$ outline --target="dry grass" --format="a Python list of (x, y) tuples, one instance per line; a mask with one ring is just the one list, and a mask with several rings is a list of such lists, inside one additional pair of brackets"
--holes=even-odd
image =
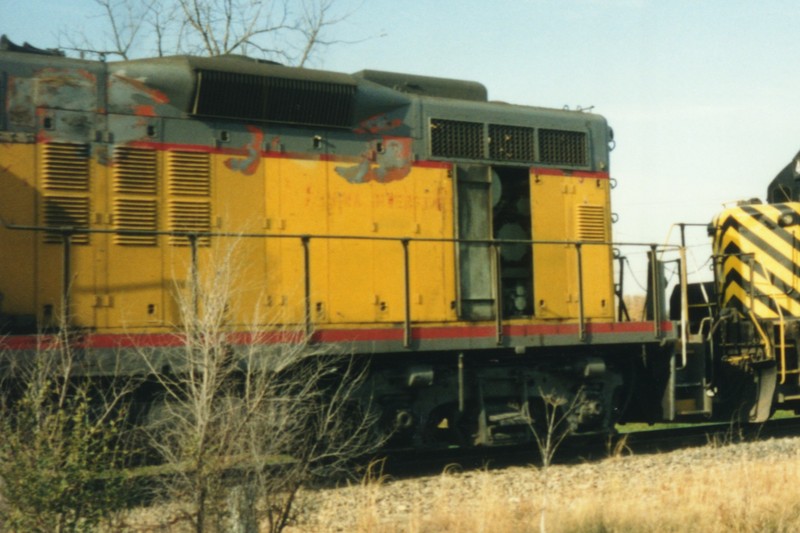
[[(598, 490), (572, 497), (552, 509), (553, 523), (559, 524), (551, 531), (581, 531), (590, 532), (613, 531), (661, 532), (796, 531), (800, 525), (800, 493), (794, 480), (800, 472), (800, 462), (796, 459), (789, 464), (778, 464), (763, 460), (749, 460), (733, 465), (714, 465), (697, 468), (683, 468), (677, 471), (630, 479), (622, 472), (605, 480)], [(513, 524), (508, 531), (517, 530)]]
[[(723, 461), (714, 461), (715, 449), (709, 449), (709, 460), (659, 463), (651, 458), (611, 458), (601, 464), (572, 467), (551, 467), (547, 484), (553, 488), (547, 501), (545, 530), (549, 533), (577, 532), (584, 533), (619, 532), (787, 532), (800, 530), (800, 450), (783, 456), (762, 457), (745, 454)], [(388, 483), (380, 479), (326, 494), (315, 517), (291, 531), (343, 531), (391, 533), (478, 532), (539, 532), (545, 481), (542, 472), (531, 467), (513, 469), (512, 475), (486, 471), (442, 475), (424, 483), (407, 481)]]

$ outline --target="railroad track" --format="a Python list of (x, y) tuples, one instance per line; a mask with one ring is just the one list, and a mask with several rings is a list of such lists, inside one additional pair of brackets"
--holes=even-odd
[(711, 444), (723, 445), (769, 438), (776, 438), (800, 435), (800, 417), (773, 420), (760, 424), (742, 424), (722, 423), (708, 424), (678, 428), (660, 429), (633, 432), (619, 435), (615, 438), (618, 442), (624, 439), (624, 445), (633, 453), (637, 454), (667, 452), (681, 448)]
[[(610, 437), (592, 436), (573, 437), (564, 441), (557, 451), (553, 464), (568, 465), (602, 460), (616, 454), (644, 455), (671, 452), (679, 449), (714, 444), (718, 445), (733, 444), (761, 439), (800, 436), (800, 417), (768, 421), (762, 424), (737, 425), (728, 423), (705, 424), (678, 428), (652, 429), (618, 434)], [(481, 469), (500, 469), (523, 465), (542, 466), (541, 453), (534, 442), (526, 444), (496, 448), (444, 448), (423, 453), (416, 451), (398, 451), (372, 458), (363, 458), (355, 464), (354, 472), (355, 478), (363, 478), (371, 467), (373, 474), (377, 473), (396, 479), (410, 479), (440, 474), (445, 471), (465, 471)], [(173, 474), (158, 467), (135, 468), (131, 474), (138, 478), (140, 488), (145, 489), (158, 477)], [(337, 486), (342, 479), (331, 479), (320, 486)]]

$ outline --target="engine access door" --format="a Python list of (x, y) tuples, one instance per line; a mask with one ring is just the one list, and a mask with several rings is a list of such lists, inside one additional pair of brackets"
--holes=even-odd
[(490, 242), (492, 235), (491, 181), (492, 176), (491, 167), (479, 165), (456, 165), (456, 186), (457, 236), (459, 243), (456, 248), (459, 280), (459, 317), (468, 320), (488, 320), (495, 318), (496, 306), (495, 300), (496, 272), (495, 254)]

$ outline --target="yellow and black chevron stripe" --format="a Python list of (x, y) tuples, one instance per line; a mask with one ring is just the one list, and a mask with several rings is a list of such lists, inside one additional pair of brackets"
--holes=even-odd
[(751, 309), (757, 318), (779, 318), (779, 312), (785, 317), (800, 316), (800, 294), (797, 290), (800, 286), (800, 238), (800, 203), (743, 205), (725, 210), (714, 221), (715, 231), (713, 249), (716, 258), (717, 278), (721, 285), (722, 305), (736, 308), (746, 315)]

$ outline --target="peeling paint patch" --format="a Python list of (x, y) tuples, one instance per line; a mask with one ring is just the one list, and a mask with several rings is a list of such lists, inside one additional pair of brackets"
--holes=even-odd
[(93, 111), (97, 108), (96, 80), (93, 74), (84, 70), (73, 70), (50, 68), (45, 68), (37, 72), (35, 78), (35, 105), (45, 107), (84, 111)]
[(130, 113), (144, 117), (152, 117), (164, 114), (159, 112), (159, 106), (166, 105), (170, 102), (166, 94), (159, 90), (147, 86), (143, 81), (127, 77), (119, 73), (115, 73), (109, 77), (109, 98), (112, 103), (111, 112), (126, 114)]
[(225, 166), (232, 170), (240, 172), (246, 175), (253, 175), (257, 170), (260, 164), (261, 159), (260, 155), (261, 147), (264, 137), (264, 133), (260, 128), (253, 126), (247, 126), (248, 131), (251, 133), (251, 142), (247, 144), (245, 148), (247, 155), (245, 159), (229, 158), (224, 161)]
[(374, 140), (368, 143), (368, 148), (362, 155), (361, 161), (357, 165), (349, 167), (336, 167), (334, 171), (351, 183), (359, 184), (374, 181), (381, 183), (386, 183), (403, 179), (409, 174), (411, 167), (411, 139), (406, 138), (385, 137), (381, 140)]
[(146, 104), (141, 104), (139, 105), (135, 105), (133, 109), (135, 115), (140, 116), (149, 117), (153, 117), (157, 116), (156, 111), (154, 105)]
[(121, 81), (137, 91), (148, 95), (152, 101), (158, 104), (165, 104), (169, 102), (168, 96), (163, 92), (146, 85), (143, 81), (128, 77), (118, 73), (114, 73), (113, 77)]
[(29, 78), (19, 78), (11, 76), (8, 80), (8, 84), (7, 88), (8, 94), (8, 120), (13, 125), (31, 128), (35, 127), (35, 109), (33, 103), (34, 82)]

